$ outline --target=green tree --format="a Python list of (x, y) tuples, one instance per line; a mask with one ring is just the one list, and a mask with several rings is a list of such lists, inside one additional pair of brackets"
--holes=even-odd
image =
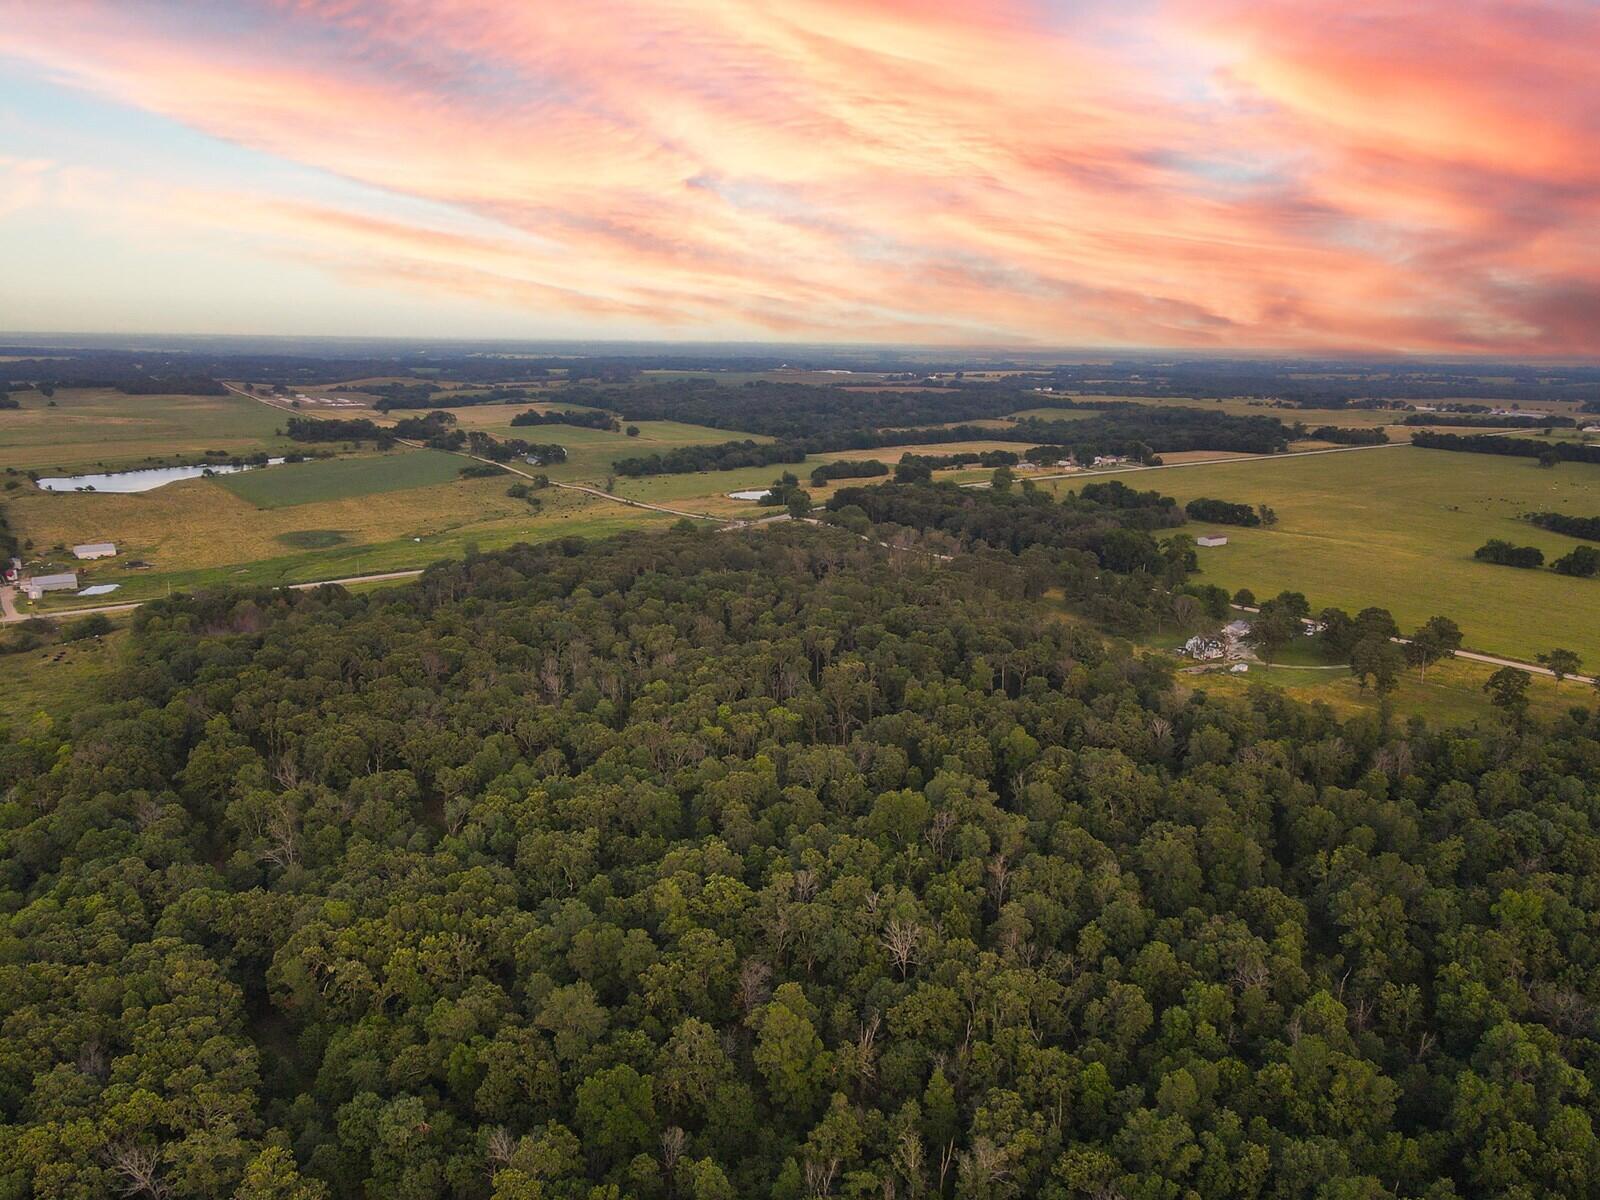
[(1582, 666), (1581, 657), (1575, 652), (1568, 649), (1557, 648), (1538, 655), (1537, 660), (1540, 664), (1546, 666), (1557, 681), (1562, 681), (1569, 675), (1578, 673)]
[(1503, 667), (1494, 672), (1485, 683), (1484, 688), (1496, 706), (1520, 723), (1526, 714), (1529, 702), (1527, 695), (1531, 679), (1525, 671), (1511, 667)]
[(771, 1002), (751, 1018), (757, 1034), (753, 1058), (775, 1103), (784, 1110), (797, 1116), (813, 1109), (819, 1097), (821, 1084), (827, 1073), (829, 1061), (815, 1027), (816, 1012), (797, 983), (786, 983), (777, 989)]
[(620, 1165), (651, 1144), (655, 1123), (653, 1082), (649, 1076), (642, 1076), (632, 1067), (624, 1064), (592, 1074), (577, 1087), (575, 1116), (586, 1150), (610, 1165)]
[(1453, 656), (1462, 644), (1462, 634), (1458, 626), (1447, 618), (1435, 616), (1431, 618), (1415, 631), (1406, 644), (1405, 655), (1408, 662), (1419, 668), (1421, 678), (1425, 680), (1427, 667), (1438, 661)]

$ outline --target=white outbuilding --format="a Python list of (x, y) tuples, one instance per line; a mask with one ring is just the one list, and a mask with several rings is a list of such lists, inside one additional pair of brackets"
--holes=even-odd
[(99, 542), (76, 545), (72, 548), (73, 554), (80, 560), (91, 560), (114, 556), (117, 552), (115, 544), (111, 542)]
[(69, 590), (76, 590), (78, 586), (78, 575), (74, 572), (32, 576), (22, 581), (21, 586), (24, 593), (30, 600), (38, 601), (46, 592)]

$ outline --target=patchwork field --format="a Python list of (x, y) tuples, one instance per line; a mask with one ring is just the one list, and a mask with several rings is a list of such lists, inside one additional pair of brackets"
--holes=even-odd
[[(1581, 543), (1517, 520), (1520, 513), (1545, 509), (1581, 515), (1600, 515), (1600, 466), (1573, 463), (1546, 470), (1527, 460), (1402, 448), (1251, 460), (1185, 468), (1123, 473), (1131, 486), (1157, 489), (1182, 501), (1201, 496), (1272, 506), (1281, 520), (1271, 529), (1222, 528), (1230, 544), (1200, 551), (1203, 579), (1229, 588), (1248, 587), (1260, 596), (1291, 588), (1305, 593), (1314, 606), (1336, 605), (1353, 611), (1370, 604), (1389, 608), (1404, 627), (1439, 613), (1457, 620), (1472, 648), (1527, 659), (1556, 646), (1575, 649), (1592, 665), (1600, 664), (1600, 581), (1565, 577), (1548, 570), (1521, 570), (1476, 562), (1471, 553), (1492, 536), (1543, 549), (1547, 562)], [(1066, 479), (1047, 485), (1057, 493), (1079, 485)], [(1191, 522), (1189, 533), (1207, 532), (1211, 526)]]
[(230, 475), (217, 476), (215, 482), (257, 508), (268, 509), (305, 505), (442, 484), (458, 478), (462, 468), (471, 464), (460, 456), (433, 450), (404, 449), (385, 454), (345, 457), (282, 465)]
[(54, 408), (39, 392), (18, 392), (21, 409), (0, 411), (0, 465), (24, 471), (74, 473), (152, 465), (187, 457), (191, 460), (212, 449), (234, 454), (281, 453), (296, 445), (278, 434), (285, 417), (269, 407), (240, 396), (130, 395), (103, 389), (59, 389), (54, 396)]

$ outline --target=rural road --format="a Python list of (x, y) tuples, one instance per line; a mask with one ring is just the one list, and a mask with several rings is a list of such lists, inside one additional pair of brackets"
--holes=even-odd
[(15, 589), (10, 586), (0, 587), (0, 620), (7, 621), (21, 619), (13, 604)]
[[(146, 600), (25, 614), (18, 613), (9, 603), (9, 597), (2, 597), (6, 600), (4, 616), (0, 616), (0, 624), (24, 621), (36, 617), (52, 619), (67, 619), (96, 614), (111, 614), (131, 611), (151, 601)], [(306, 582), (279, 586), (292, 590), (309, 590), (328, 585), (347, 585), (389, 581), (412, 578), (422, 574), (424, 570), (419, 568)]]

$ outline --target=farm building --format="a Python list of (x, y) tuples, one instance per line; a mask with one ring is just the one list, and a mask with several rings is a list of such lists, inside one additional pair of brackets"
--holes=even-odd
[(1220, 659), (1225, 655), (1226, 647), (1222, 638), (1197, 636), (1189, 638), (1183, 647), (1183, 652), (1188, 656), (1200, 661), (1208, 661)]
[(76, 590), (78, 586), (78, 576), (74, 571), (60, 574), (33, 576), (22, 581), (21, 587), (28, 599), (37, 601), (47, 592), (69, 590)]
[(1228, 537), (1220, 535), (1202, 535), (1196, 538), (1196, 544), (1201, 547), (1213, 547), (1226, 545), (1228, 542)]
[(99, 542), (76, 545), (71, 548), (74, 556), (80, 560), (91, 560), (113, 556), (117, 553), (115, 544), (110, 542)]

